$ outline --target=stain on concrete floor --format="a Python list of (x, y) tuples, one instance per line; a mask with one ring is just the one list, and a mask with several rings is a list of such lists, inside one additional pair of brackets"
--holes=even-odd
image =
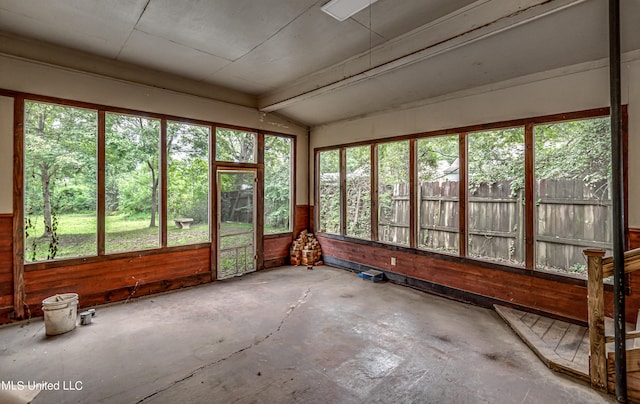
[(548, 370), (493, 311), (440, 298), (394, 284), (365, 282), (352, 273), (326, 266), (311, 272), (302, 267), (284, 267), (239, 278), (96, 309), (99, 313), (92, 324), (54, 338), (45, 338), (43, 320), (0, 328), (0, 380), (82, 380), (82, 391), (42, 391), (33, 403), (295, 403), (592, 403), (613, 402), (612, 397), (600, 395), (588, 386)]

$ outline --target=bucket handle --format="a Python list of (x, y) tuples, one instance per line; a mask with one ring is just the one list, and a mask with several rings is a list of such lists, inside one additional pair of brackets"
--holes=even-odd
[[(57, 307), (53, 310), (62, 310), (70, 307), (70, 302), (65, 302), (65, 306), (63, 307)], [(43, 307), (43, 310), (52, 310), (46, 307)], [(56, 304), (59, 304), (61, 302), (56, 302)]]

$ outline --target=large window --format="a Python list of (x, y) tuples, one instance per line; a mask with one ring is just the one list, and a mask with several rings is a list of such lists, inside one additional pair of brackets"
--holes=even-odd
[[(23, 128), (15, 148), (23, 152), (16, 164), (25, 168), (18, 178), (25, 225), (17, 229), (22, 233), (23, 264), (37, 263), (38, 267), (56, 267), (58, 263), (39, 263), (45, 261), (91, 257), (98, 262), (106, 255), (157, 249), (181, 250), (204, 247), (212, 241), (212, 184), (226, 191), (223, 201), (237, 195), (230, 205), (235, 222), (255, 212), (264, 212), (264, 234), (290, 233), (293, 227), (295, 138), (289, 135), (270, 134), (220, 127), (212, 123), (64, 100), (64, 105), (27, 99), (24, 103)], [(213, 168), (250, 173), (254, 181), (249, 185), (242, 183), (239, 189), (230, 188), (213, 175)], [(265, 195), (260, 201), (245, 197), (250, 188), (255, 195), (259, 179)], [(339, 232), (340, 204), (338, 200), (332, 217), (337, 219), (335, 229)], [(335, 175), (339, 170), (339, 154), (333, 161)], [(258, 175), (264, 164), (264, 179)], [(248, 259), (256, 259), (252, 252)]]
[(378, 235), (380, 241), (404, 245), (409, 245), (410, 237), (410, 201), (409, 166), (409, 141), (400, 141), (398, 142), (383, 143), (378, 145)]
[(24, 211), (25, 225), (24, 232), (25, 261), (29, 262), (96, 255), (97, 248), (97, 112), (45, 103), (26, 101), (25, 105), (24, 124)]
[(264, 233), (269, 234), (285, 232), (291, 231), (292, 189), (293, 138), (288, 137), (265, 135), (264, 166)]
[(319, 193), (318, 197), (319, 205), (319, 219), (318, 228), (321, 232), (334, 233), (340, 234), (340, 217), (341, 213), (340, 198), (340, 154), (339, 150), (324, 151), (319, 153)]
[(468, 135), (468, 229), (469, 233), (468, 244), (468, 255), (474, 257), (518, 265), (524, 265), (525, 256), (524, 180), (525, 176), (524, 153), (524, 128), (514, 128), (472, 133)]
[(586, 260), (583, 254), (584, 248), (600, 248), (610, 253), (612, 248), (612, 230), (610, 121), (605, 108), (585, 111), (499, 123), (427, 133), (385, 140), (377, 139), (369, 144), (355, 143), (318, 151), (319, 165), (316, 179), (318, 200), (318, 231), (442, 253), (492, 262), (494, 266), (506, 265), (586, 278)]
[(586, 277), (586, 263), (582, 253), (584, 247), (603, 248), (610, 251), (612, 247), (612, 215), (610, 189), (611, 173), (611, 151), (610, 120), (606, 118), (596, 118), (535, 126), (535, 168), (536, 232), (535, 269), (575, 274)]
[(210, 241), (209, 218), (210, 213), (209, 198), (209, 178), (210, 174), (209, 151), (210, 127), (173, 122), (168, 122), (167, 127), (167, 188), (168, 246), (206, 242)]
[(105, 204), (106, 208), (105, 223), (106, 236), (105, 251), (109, 253), (155, 248), (160, 246), (159, 216), (158, 211), (159, 203), (158, 199), (160, 175), (159, 167), (160, 153), (160, 121), (143, 117), (117, 114), (106, 114), (105, 152), (106, 156), (105, 173)]
[(366, 239), (371, 239), (371, 146), (360, 146), (346, 148), (346, 235)]
[(418, 191), (418, 238), (417, 247), (444, 252), (459, 252), (459, 144), (458, 135), (418, 139), (417, 143)]

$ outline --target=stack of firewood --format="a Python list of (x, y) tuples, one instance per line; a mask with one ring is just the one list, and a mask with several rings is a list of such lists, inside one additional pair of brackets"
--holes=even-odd
[(297, 239), (293, 241), (290, 250), (290, 261), (291, 265), (305, 265), (307, 266), (322, 265), (321, 257), (322, 251), (318, 240), (310, 233), (306, 230), (303, 230)]

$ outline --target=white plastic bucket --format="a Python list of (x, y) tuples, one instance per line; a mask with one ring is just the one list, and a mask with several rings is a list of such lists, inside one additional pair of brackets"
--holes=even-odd
[(73, 330), (76, 326), (77, 316), (78, 294), (74, 293), (64, 293), (55, 295), (47, 298), (42, 301), (42, 308), (44, 315), (46, 335), (52, 336), (62, 334)]

